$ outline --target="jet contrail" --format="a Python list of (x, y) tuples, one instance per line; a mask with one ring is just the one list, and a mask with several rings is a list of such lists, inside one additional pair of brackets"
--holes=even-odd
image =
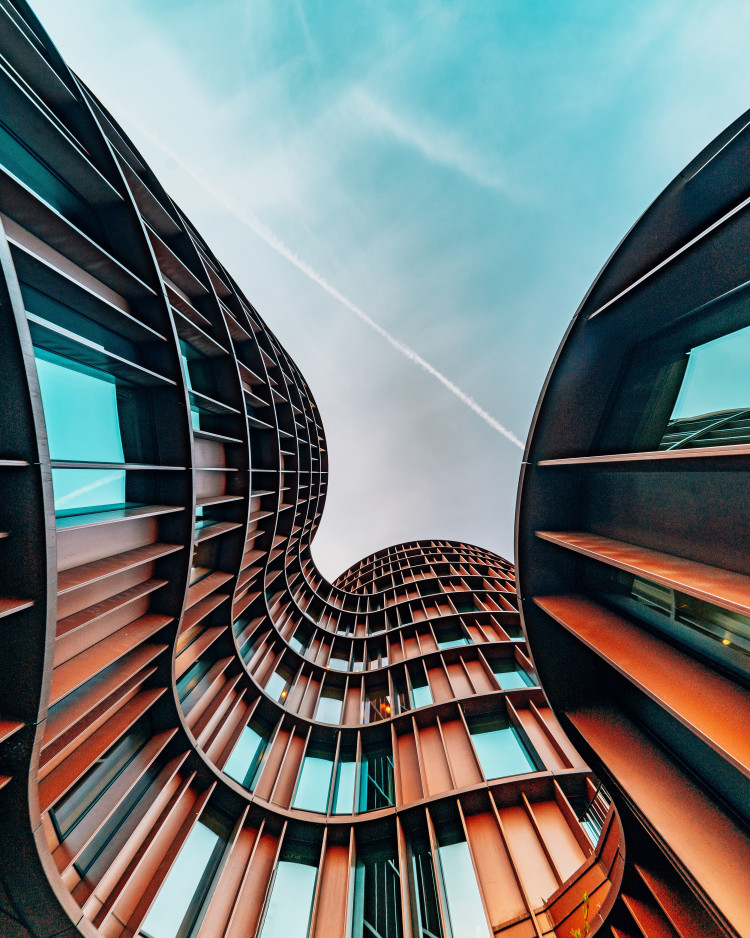
[(270, 247), (365, 323), (400, 353), (431, 375), (495, 430), (520, 449), (524, 450), (524, 443), (511, 431), (494, 418), (470, 396), (428, 362), (413, 349), (397, 339), (345, 296), (292, 250), (252, 213), (239, 208), (222, 193), (214, 188), (201, 172), (195, 169), (153, 134), (127, 115), (123, 114), (124, 118), (168, 157), (229, 212)]

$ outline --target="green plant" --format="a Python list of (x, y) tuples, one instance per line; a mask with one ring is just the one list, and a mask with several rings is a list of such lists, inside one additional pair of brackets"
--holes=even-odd
[(590, 931), (590, 925), (588, 920), (589, 916), (590, 902), (589, 894), (584, 892), (582, 896), (583, 918), (584, 924), (583, 932), (581, 928), (571, 929), (571, 938), (582, 938), (583, 934), (588, 935)]

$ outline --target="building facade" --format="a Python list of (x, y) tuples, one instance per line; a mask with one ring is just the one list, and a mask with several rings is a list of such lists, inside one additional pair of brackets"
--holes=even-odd
[(550, 372), (532, 424), (519, 491), (516, 558), (525, 629), (542, 683), (567, 732), (610, 791), (624, 824), (627, 861), (621, 897), (609, 920), (618, 936), (750, 935), (750, 680), (750, 554), (748, 536), (750, 429), (750, 303), (749, 112), (732, 125), (685, 169), (633, 227), (597, 278), (574, 318)]
[(6, 938), (220, 938), (403, 938), (535, 938), (598, 925), (614, 898), (623, 866), (620, 821), (553, 717), (526, 653), (511, 564), (479, 548), (443, 541), (406, 543), (371, 555), (330, 584), (318, 573), (309, 550), (325, 504), (328, 470), (323, 424), (305, 380), (259, 315), (153, 175), (122, 130), (65, 65), (24, 1), (0, 2), (0, 300), (3, 406), (0, 410), (0, 648), (0, 933)]

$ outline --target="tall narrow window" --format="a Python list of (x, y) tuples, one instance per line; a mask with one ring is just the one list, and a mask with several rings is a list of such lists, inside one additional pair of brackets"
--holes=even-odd
[(115, 781), (145, 744), (151, 734), (146, 722), (141, 721), (111, 747), (67, 794), (58, 802), (50, 813), (59, 837), (63, 840), (79, 824), (91, 808)]
[(340, 756), (336, 772), (336, 777), (332, 812), (336, 814), (351, 814), (354, 810), (354, 801), (357, 764), (353, 757), (346, 757)]
[(290, 669), (282, 665), (278, 667), (271, 675), (266, 684), (265, 691), (271, 698), (283, 703), (285, 702), (291, 685), (293, 675)]
[(309, 746), (304, 758), (293, 802), (293, 807), (302, 810), (325, 813), (328, 807), (328, 801), (333, 770), (333, 760), (328, 754), (314, 746)]
[(452, 933), (455, 938), (488, 938), (489, 930), (475, 873), (468, 846), (461, 833), (449, 827), (438, 830), (439, 846), (438, 852), (440, 880)]
[(252, 792), (262, 767), (263, 759), (268, 741), (268, 735), (264, 728), (251, 724), (244, 728), (223, 769), (224, 773), (237, 781)]
[(538, 771), (537, 765), (532, 754), (523, 743), (516, 729), (510, 723), (507, 717), (491, 715), (472, 719), (469, 723), (471, 737), (484, 774), (487, 779), (504, 777)]
[(291, 845), (282, 849), (282, 854), (274, 873), (272, 884), (258, 938), (307, 938), (309, 928), (317, 874), (317, 862), (313, 854), (306, 850), (298, 851)]
[(389, 806), (395, 804), (394, 793), (393, 758), (389, 747), (382, 747), (364, 751), (362, 755), (359, 789), (359, 811), (364, 812)]
[(357, 861), (354, 873), (354, 884), (352, 900), (351, 938), (401, 938), (403, 929), (401, 916), (400, 879), (395, 850), (378, 850), (368, 843)]
[(434, 871), (432, 854), (426, 837), (412, 837), (409, 846), (409, 872), (411, 884), (412, 918), (416, 938), (443, 938), (443, 931), (441, 922), (436, 880)]
[(142, 938), (185, 938), (190, 932), (210, 891), (223, 852), (227, 833), (225, 825), (216, 818), (204, 812), (187, 837), (154, 902), (140, 930)]
[(430, 688), (424, 673), (424, 671), (422, 667), (410, 670), (411, 686), (411, 695), (413, 707), (418, 708), (432, 704), (433, 700)]

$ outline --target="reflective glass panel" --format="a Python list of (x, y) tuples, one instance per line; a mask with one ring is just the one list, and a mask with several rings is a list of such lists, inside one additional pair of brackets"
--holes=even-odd
[(331, 724), (339, 723), (340, 719), (343, 702), (342, 698), (330, 695), (324, 692), (319, 699), (316, 711), (315, 718), (318, 722), (333, 723)]
[(251, 726), (246, 726), (243, 731), (223, 769), (225, 773), (245, 787), (252, 791), (258, 776), (267, 742), (267, 739)]
[(468, 846), (464, 840), (439, 847), (438, 852), (441, 870), (441, 877), (453, 938), (487, 938), (489, 930)]
[(356, 761), (342, 760), (338, 764), (336, 778), (336, 787), (334, 796), (333, 813), (338, 814), (351, 814), (354, 809), (354, 799), (356, 776)]
[(688, 354), (688, 362), (661, 448), (676, 448), (743, 443), (750, 439), (750, 326), (694, 347)]
[(538, 771), (537, 767), (514, 727), (510, 726), (507, 719), (492, 717), (473, 721), (469, 725), (473, 743), (486, 779), (491, 779)]
[(270, 677), (265, 687), (266, 693), (272, 698), (283, 702), (286, 698), (288, 690), (289, 680), (289, 674), (284, 670), (276, 670)]
[(520, 667), (514, 659), (510, 658), (495, 659), (490, 661), (491, 666), (500, 686), (504, 690), (508, 690), (531, 686), (534, 686), (534, 682), (527, 672)]
[(259, 938), (306, 938), (309, 926), (317, 872), (315, 866), (284, 860), (280, 860), (277, 866), (274, 877), (273, 884)]
[(328, 805), (328, 799), (333, 769), (333, 761), (327, 758), (315, 756), (305, 756), (292, 807), (302, 810), (325, 813)]
[(417, 684), (413, 682), (412, 685), (412, 703), (414, 708), (430, 705), (433, 701), (429, 686), (426, 682), (422, 684)]
[(220, 840), (219, 835), (199, 820), (190, 832), (164, 882), (141, 928), (141, 934), (150, 938), (176, 938), (185, 918), (191, 913), (195, 914), (197, 910), (190, 907), (203, 898), (217, 857), (215, 852)]
[(101, 469), (80, 469), (52, 468), (52, 475), (55, 510), (57, 516), (63, 517), (67, 515), (89, 512), (100, 509), (109, 509), (126, 505), (126, 474), (124, 470)]
[(119, 422), (116, 385), (105, 379), (78, 370), (75, 363), (40, 350), (35, 350), (38, 373), (51, 459), (85, 462), (124, 462)]

